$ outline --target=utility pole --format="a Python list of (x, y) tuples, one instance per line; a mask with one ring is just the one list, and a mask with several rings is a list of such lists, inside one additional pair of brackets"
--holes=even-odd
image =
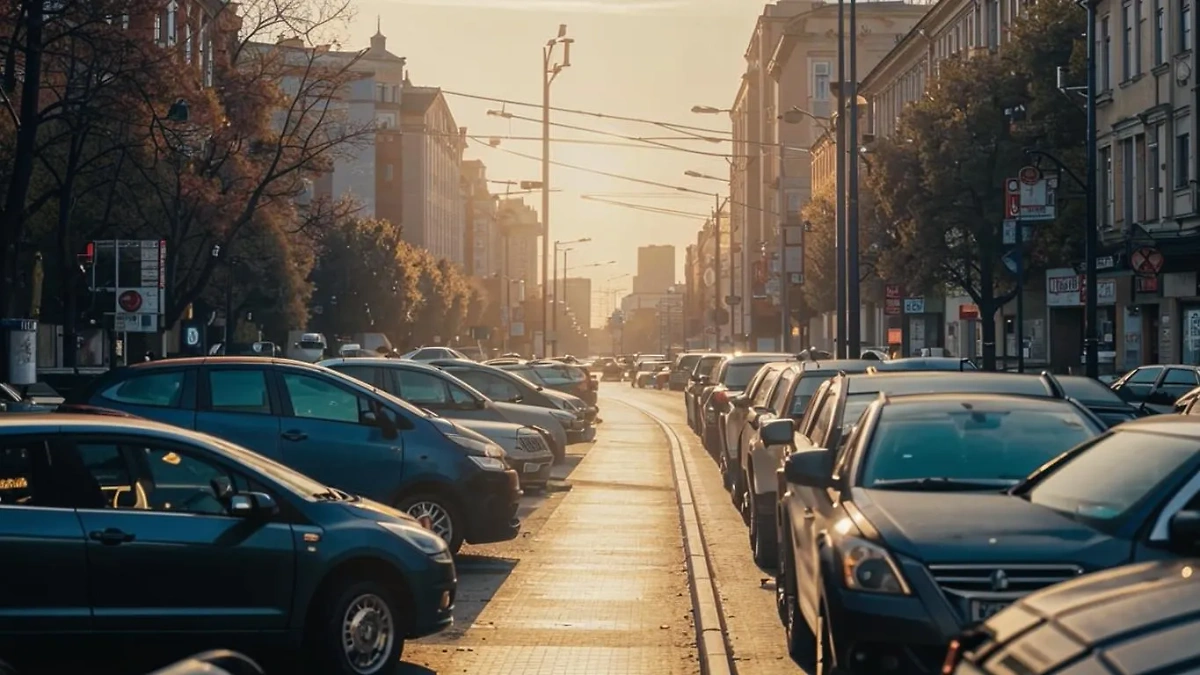
[(1097, 174), (1098, 168), (1096, 142), (1097, 132), (1096, 109), (1096, 44), (1095, 35), (1096, 13), (1095, 0), (1086, 0), (1087, 27), (1086, 146), (1087, 159), (1085, 243), (1084, 247), (1085, 265), (1085, 375), (1092, 378), (1098, 378), (1097, 273), (1096, 256), (1098, 251)]
[(861, 354), (860, 344), (861, 334), (861, 314), (859, 260), (859, 155), (857, 60), (857, 33), (856, 10), (857, 0), (849, 0), (849, 90), (850, 108), (848, 124), (849, 137), (848, 144), (848, 211), (846, 221), (846, 264), (847, 286), (846, 301), (847, 307), (846, 358), (858, 358)]
[[(787, 242), (786, 237), (787, 204), (784, 192), (785, 172), (784, 153), (786, 149), (781, 142), (778, 148), (778, 169), (777, 210), (779, 221), (778, 251), (780, 270), (780, 298), (781, 330), (780, 351), (788, 351), (791, 331), (790, 280), (786, 263)], [(782, 126), (783, 120), (781, 114), (778, 126)]]
[(834, 354), (841, 359), (846, 357), (847, 302), (846, 245), (845, 235), (846, 213), (844, 188), (846, 168), (846, 137), (843, 117), (846, 109), (845, 85), (845, 27), (844, 0), (838, 0), (838, 46), (837, 50), (838, 68), (837, 110), (835, 126), (836, 134), (835, 227), (835, 272), (836, 280), (835, 323), (836, 338)]
[[(548, 283), (548, 269), (550, 261), (550, 161), (549, 157), (550, 139), (550, 91), (552, 82), (563, 69), (570, 66), (570, 49), (573, 39), (566, 37), (567, 25), (560, 24), (556, 38), (549, 40), (543, 48), (542, 89), (542, 150), (541, 165), (542, 271), (542, 349), (545, 353), (548, 337), (548, 301), (550, 290)], [(563, 44), (563, 61), (559, 64), (553, 63), (554, 48), (559, 44)]]
[(714, 351), (721, 352), (721, 258), (720, 193), (714, 193), (713, 231), (714, 235), (714, 269), (715, 273), (714, 284), (714, 304), (712, 320), (714, 331)]

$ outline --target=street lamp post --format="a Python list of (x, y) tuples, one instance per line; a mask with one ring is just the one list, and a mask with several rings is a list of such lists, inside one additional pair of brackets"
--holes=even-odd
[[(550, 261), (550, 203), (550, 162), (549, 158), (550, 136), (550, 90), (552, 82), (562, 70), (570, 66), (570, 47), (574, 40), (566, 36), (567, 28), (566, 24), (560, 24), (556, 38), (547, 41), (543, 49), (543, 61), (542, 76), (543, 92), (542, 115), (542, 173), (541, 190), (543, 235), (542, 240), (542, 297), (543, 309), (542, 326), (543, 352), (545, 350), (548, 322), (548, 306), (549, 290), (547, 268)], [(563, 45), (563, 57), (561, 63), (554, 63), (554, 49), (559, 44)]]
[(1096, 0), (1088, 0), (1084, 3), (1086, 7), (1087, 24), (1086, 143), (1087, 162), (1085, 237), (1084, 247), (1085, 263), (1085, 375), (1092, 378), (1098, 378), (1098, 311), (1097, 278), (1098, 228), (1097, 181), (1098, 166), (1096, 142), (1097, 138), (1096, 99), (1096, 45), (1095, 35), (1096, 13)]
[(848, 131), (849, 137), (845, 151), (848, 164), (845, 251), (846, 258), (845, 267), (847, 289), (846, 296), (846, 337), (845, 342), (846, 358), (858, 358), (860, 354), (861, 311), (859, 267), (859, 201), (858, 104), (856, 0), (849, 0), (849, 68), (848, 97), (853, 107), (849, 115)]

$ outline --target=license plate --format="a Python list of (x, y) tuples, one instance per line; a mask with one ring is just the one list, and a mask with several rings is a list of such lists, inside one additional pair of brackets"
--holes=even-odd
[(541, 469), (545, 465), (542, 463), (526, 463), (523, 468), (524, 473), (535, 473)]
[(981, 622), (986, 620), (1008, 607), (1012, 603), (1007, 601), (972, 601), (970, 606), (971, 622)]

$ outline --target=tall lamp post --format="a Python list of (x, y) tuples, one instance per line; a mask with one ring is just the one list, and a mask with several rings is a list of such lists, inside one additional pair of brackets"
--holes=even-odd
[(1084, 254), (1085, 258), (1085, 373), (1087, 377), (1098, 378), (1098, 297), (1097, 293), (1098, 215), (1097, 195), (1098, 165), (1096, 142), (1097, 138), (1096, 101), (1096, 41), (1095, 37), (1096, 11), (1096, 0), (1085, 0), (1087, 22), (1086, 145), (1086, 206)]
[[(542, 121), (542, 151), (541, 210), (543, 234), (542, 239), (542, 296), (543, 310), (542, 325), (543, 351), (545, 351), (548, 323), (548, 302), (550, 287), (548, 283), (548, 263), (550, 263), (550, 198), (550, 161), (549, 157), (550, 135), (550, 86), (562, 70), (570, 66), (570, 47), (574, 40), (566, 36), (567, 28), (566, 24), (560, 24), (556, 37), (547, 41), (543, 49), (542, 82), (543, 86)], [(554, 58), (555, 48), (562, 44), (562, 62), (555, 62)]]
[[(550, 333), (555, 333), (557, 329), (557, 308), (560, 298), (557, 293), (558, 285), (557, 264), (559, 251), (563, 252), (564, 264), (564, 278), (566, 265), (566, 253), (571, 245), (590, 242), (591, 238), (584, 238), (567, 241), (554, 241), (553, 274), (550, 286), (544, 286), (543, 297), (547, 298), (553, 292), (555, 302), (551, 305), (553, 317), (551, 321)], [(556, 356), (557, 337), (555, 334), (549, 342), (549, 347), (548, 356)], [(546, 340), (549, 335), (543, 330), (543, 351), (547, 351)]]

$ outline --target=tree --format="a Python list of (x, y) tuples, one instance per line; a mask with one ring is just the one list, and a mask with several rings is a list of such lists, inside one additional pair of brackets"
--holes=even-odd
[[(805, 262), (803, 300), (808, 310), (818, 313), (835, 311), (836, 301), (836, 209), (834, 185), (825, 185), (814, 192), (800, 211), (805, 225)], [(882, 232), (876, 212), (876, 201), (868, 187), (863, 186), (859, 194), (860, 220), (860, 284), (864, 286), (863, 300), (868, 300), (877, 295), (881, 272), (878, 267), (879, 252), (884, 243)], [(864, 162), (863, 171), (869, 173), (871, 164)]]
[[(1082, 140), (1073, 140), (1074, 129), (1083, 129), (1082, 113), (1052, 86), (1055, 65), (1067, 65), (1084, 30), (1081, 11), (1068, 0), (1050, 0), (1030, 6), (1030, 14), (1015, 25), (1013, 39), (998, 53), (943, 60), (926, 96), (905, 109), (895, 133), (875, 146), (867, 183), (878, 199), (877, 211), (887, 243), (880, 255), (880, 267), (886, 278), (901, 281), (910, 289), (962, 289), (980, 308), (985, 369), (995, 368), (995, 313), (1016, 295), (1020, 286), (1003, 265), (1004, 181), (1028, 161), (1024, 151), (1032, 146), (1069, 156)], [(1079, 223), (1067, 213), (1054, 224), (1037, 229), (1030, 250), (1059, 252)], [(1023, 109), (1025, 119), (1016, 124), (1009, 111)], [(1046, 259), (1028, 258), (1026, 274)], [(1036, 57), (1022, 51), (1033, 49)]]

